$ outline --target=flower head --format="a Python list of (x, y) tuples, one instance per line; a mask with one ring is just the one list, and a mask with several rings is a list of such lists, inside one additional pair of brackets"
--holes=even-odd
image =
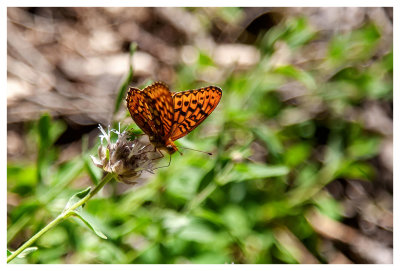
[[(132, 133), (126, 130), (122, 132), (108, 128), (107, 134), (104, 129), (99, 125), (99, 128), (102, 134), (101, 136), (100, 134), (101, 144), (98, 149), (98, 153), (99, 159), (93, 156), (91, 156), (93, 163), (98, 167), (103, 169), (104, 171), (117, 174), (120, 181), (130, 184), (134, 184), (138, 182), (137, 180), (143, 171), (147, 171), (151, 172), (153, 168), (153, 157), (155, 152), (154, 147), (150, 144), (143, 143), (139, 138), (130, 139), (134, 136)], [(117, 134), (118, 138), (115, 143), (111, 142), (111, 133)], [(103, 140), (106, 140), (107, 146), (103, 145)]]

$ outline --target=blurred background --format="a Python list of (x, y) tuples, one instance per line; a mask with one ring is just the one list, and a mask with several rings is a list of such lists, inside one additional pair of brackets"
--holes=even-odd
[[(115, 182), (109, 184), (83, 208), (93, 222), (109, 238), (105, 241), (75, 219), (64, 221), (37, 241), (38, 250), (13, 263), (393, 263), (393, 25), (392, 8), (270, 8), (266, 7), (128, 8), (81, 8), (8, 8), (7, 59), (8, 76), (7, 85), (7, 248), (13, 251), (60, 213), (71, 195), (99, 181), (103, 173), (90, 162), (89, 154), (96, 154), (99, 141), (97, 125), (137, 129), (128, 113), (124, 99), (128, 85), (142, 88), (156, 80), (165, 81), (174, 92), (212, 85), (221, 87), (224, 94), (219, 105), (206, 121), (187, 136), (177, 141), (177, 145), (215, 153), (212, 157), (183, 149), (184, 155), (173, 155), (170, 167), (143, 174), (141, 185), (133, 186)], [(132, 42), (138, 44), (132, 58), (130, 52)], [(130, 61), (133, 65), (133, 75), (129, 69)], [(168, 156), (159, 165), (168, 163)]]

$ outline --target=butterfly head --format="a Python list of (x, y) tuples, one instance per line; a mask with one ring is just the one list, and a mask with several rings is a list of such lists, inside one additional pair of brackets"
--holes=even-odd
[(176, 147), (171, 145), (167, 145), (166, 148), (167, 152), (170, 154), (172, 154), (176, 152), (177, 150), (177, 148)]
[(172, 140), (170, 139), (168, 140), (167, 141), (165, 145), (165, 149), (170, 155), (176, 152), (177, 151), (179, 152), (178, 148), (176, 146)]
[(152, 136), (149, 137), (151, 143), (157, 148), (157, 149), (166, 151), (167, 153), (171, 155), (176, 152), (178, 151), (180, 153), (178, 149), (174, 143), (171, 139), (164, 139), (156, 138)]

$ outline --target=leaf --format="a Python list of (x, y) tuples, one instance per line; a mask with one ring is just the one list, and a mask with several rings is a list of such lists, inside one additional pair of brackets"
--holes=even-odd
[(38, 131), (40, 143), (40, 148), (42, 148), (45, 146), (49, 146), (50, 144), (49, 135), (51, 118), (48, 113), (44, 113), (40, 118), (38, 122)]
[(39, 249), (36, 247), (29, 247), (27, 248), (20, 253), (17, 257), (19, 258), (23, 258), (25, 257), (29, 254)]
[(215, 174), (215, 169), (214, 167), (209, 170), (209, 171), (204, 174), (199, 183), (199, 185), (197, 189), (198, 192), (202, 191), (205, 188), (214, 180)]
[(294, 264), (299, 263), (299, 260), (298, 260), (301, 256), (301, 251), (297, 249), (298, 248), (294, 245), (293, 244), (293, 238), (291, 238), (292, 234), (288, 229), (283, 228), (279, 228), (274, 230), (275, 244), (277, 248), (277, 249), (274, 254), (275, 257), (286, 263), (290, 263)]
[(279, 25), (274, 26), (270, 29), (266, 33), (261, 40), (260, 45), (260, 49), (261, 49), (263, 53), (268, 55), (273, 53), (274, 51), (274, 44), (284, 36), (285, 34), (286, 29), (285, 28), (282, 24), (277, 24)]
[[(99, 183), (100, 179), (101, 172), (100, 171), (96, 171), (96, 164), (97, 159), (91, 155), (87, 155), (89, 154), (88, 147), (88, 140), (89, 140), (87, 135), (82, 136), (82, 152), (81, 157), (84, 163), (84, 167), (90, 178), (96, 186)], [(98, 163), (102, 164), (99, 162), (98, 162)]]
[(217, 225), (222, 225), (224, 224), (224, 220), (222, 219), (220, 214), (207, 209), (205, 209), (200, 207), (193, 210), (193, 214), (197, 217), (201, 218), (207, 221), (209, 221)]
[(352, 161), (352, 160), (347, 161), (345, 160), (346, 161), (341, 161), (341, 163), (340, 167), (336, 173), (338, 177), (353, 179), (356, 179), (368, 181), (372, 180), (376, 173), (374, 167), (371, 165), (367, 163), (363, 162)]
[(63, 164), (58, 167), (54, 180), (51, 184), (51, 189), (50, 189), (40, 197), (40, 201), (49, 202), (56, 197), (63, 191), (65, 191), (65, 189), (68, 185), (70, 183), (83, 171), (84, 167), (84, 163), (80, 156), (73, 159)]
[(102, 233), (99, 229), (99, 228), (96, 224), (96, 223), (93, 219), (89, 217), (89, 215), (82, 211), (75, 211), (74, 213), (73, 211), (73, 216), (77, 217), (78, 218), (87, 226), (98, 236), (103, 239), (107, 239), (107, 236)]
[[(18, 258), (23, 258), (27, 256), (29, 254), (39, 249), (36, 247), (29, 247), (27, 248), (20, 253), (17, 257)], [(7, 257), (13, 254), (15, 252), (11, 252), (11, 251), (7, 249)]]
[(282, 155), (284, 150), (281, 142), (274, 132), (264, 126), (263, 126), (252, 129), (253, 133), (265, 143), (267, 147), (269, 152), (274, 156), (278, 158)]
[(307, 72), (303, 70), (295, 68), (294, 66), (288, 65), (286, 66), (281, 66), (275, 69), (276, 73), (284, 75), (297, 80), (304, 84), (307, 88), (311, 90), (316, 89), (316, 83), (313, 77)]
[(389, 53), (384, 56), (383, 55), (382, 62), (382, 63), (386, 71), (387, 70), (388, 72), (392, 72), (393, 70), (393, 52), (389, 52)]
[(284, 155), (285, 164), (292, 168), (307, 160), (312, 150), (310, 145), (306, 143), (301, 142), (301, 143), (296, 144), (287, 149), (287, 150)]
[[(93, 183), (96, 185), (99, 183), (100, 179), (99, 174), (96, 172), (99, 172), (98, 168), (95, 167), (91, 159), (89, 161), (89, 157), (87, 155), (83, 157), (83, 158), (85, 169)], [(101, 175), (101, 172), (100, 173)]]
[(273, 177), (277, 177), (287, 175), (289, 171), (288, 167), (284, 166), (270, 166), (262, 164), (248, 164), (242, 163), (240, 164), (236, 164), (231, 171), (227, 176), (220, 177), (218, 181), (221, 185), (225, 184), (229, 182), (239, 182), (259, 179), (263, 179)]
[(228, 205), (228, 206), (224, 208), (221, 214), (222, 219), (225, 225), (229, 230), (230, 228), (230, 232), (237, 237), (245, 238), (243, 237), (247, 235), (248, 235), (251, 230), (252, 227), (251, 222), (248, 215), (250, 215), (241, 206), (235, 205)]
[(130, 61), (128, 74), (126, 76), (119, 89), (117, 97), (115, 102), (114, 113), (114, 114), (118, 111), (123, 99), (125, 95), (125, 93), (133, 77), (133, 64), (132, 62), (133, 56), (137, 48), (137, 44), (133, 42), (130, 46)]
[[(80, 200), (82, 199), (90, 193), (91, 189), (91, 187), (88, 187), (88, 188), (73, 195), (69, 200), (64, 209), (64, 211), (65, 211), (75, 204)], [(81, 207), (80, 208), (81, 210)]]
[(205, 67), (209, 66), (213, 66), (214, 64), (213, 60), (208, 54), (204, 52), (200, 52), (198, 56), (198, 62), (199, 66), (205, 66)]
[(303, 17), (299, 17), (301, 18), (297, 18), (288, 20), (287, 25), (287, 30), (283, 38), (291, 48), (295, 48), (308, 43), (310, 41), (316, 36), (316, 32), (312, 29), (308, 23), (307, 18)]
[(214, 241), (215, 243), (216, 234), (210, 226), (197, 220), (194, 220), (183, 228), (178, 234), (179, 238), (180, 238), (187, 241), (199, 242), (197, 243), (213, 244)]
[(187, 226), (191, 221), (191, 217), (190, 219), (187, 215), (184, 215), (170, 211), (165, 211), (165, 212), (162, 223), (164, 228), (168, 230), (169, 233), (174, 233), (178, 232), (183, 228)]
[(373, 24), (367, 24), (361, 28), (357, 30), (344, 35), (339, 35), (335, 37), (331, 40), (328, 48), (328, 52), (327, 59), (339, 66), (343, 63), (347, 63), (354, 61), (364, 60), (370, 58), (375, 54), (376, 48), (379, 43), (381, 36), (379, 29)]
[(84, 164), (81, 158), (77, 157), (72, 160), (69, 161), (60, 165), (57, 170), (56, 175), (53, 182), (51, 183), (51, 187), (54, 188), (60, 187), (64, 188), (66, 186), (72, 181), (77, 178), (78, 175), (81, 174), (84, 168)]
[(381, 143), (381, 139), (377, 137), (372, 136), (368, 137), (360, 137), (355, 139), (351, 144), (348, 149), (349, 156), (355, 159), (367, 159), (371, 158), (375, 156), (379, 153), (379, 148)]
[(50, 116), (46, 113), (39, 118), (37, 129), (38, 133), (38, 143), (37, 166), (37, 179), (40, 183), (42, 179), (45, 172), (46, 167), (45, 162), (49, 157), (48, 152), (51, 145), (49, 137), (50, 123)]
[(38, 127), (39, 141), (40, 147), (43, 151), (48, 150), (49, 146), (53, 145), (53, 144), (65, 130), (66, 128), (66, 124), (60, 121), (53, 121), (48, 113), (44, 113), (40, 118), (38, 122)]
[(43, 113), (37, 123), (38, 143), (37, 166), (37, 178), (40, 182), (46, 174), (49, 167), (53, 162), (56, 158), (56, 153), (53, 144), (58, 138), (61, 134), (66, 129), (66, 125), (60, 121), (52, 121), (51, 116), (47, 113)]
[(320, 211), (325, 215), (335, 220), (337, 220), (341, 219), (344, 213), (343, 206), (328, 193), (325, 192), (327, 191), (322, 191), (322, 192), (315, 196), (313, 199)]

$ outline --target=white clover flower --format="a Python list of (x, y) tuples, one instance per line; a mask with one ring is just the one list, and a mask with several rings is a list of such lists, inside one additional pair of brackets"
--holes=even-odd
[[(122, 132), (112, 129), (106, 133), (103, 128), (99, 125), (99, 128), (102, 134), (99, 136), (101, 140), (101, 144), (98, 149), (98, 153), (99, 159), (91, 155), (93, 163), (98, 167), (103, 169), (104, 171), (117, 174), (120, 181), (130, 184), (136, 184), (138, 178), (144, 170), (145, 171), (152, 172), (153, 166), (153, 159), (155, 152), (154, 147), (150, 144), (146, 144), (142, 142), (137, 138), (131, 139), (134, 136), (130, 132), (126, 130)], [(118, 135), (118, 139), (115, 143), (111, 142), (111, 132), (112, 132)], [(107, 144), (106, 146), (102, 145), (104, 140), (106, 140)]]

